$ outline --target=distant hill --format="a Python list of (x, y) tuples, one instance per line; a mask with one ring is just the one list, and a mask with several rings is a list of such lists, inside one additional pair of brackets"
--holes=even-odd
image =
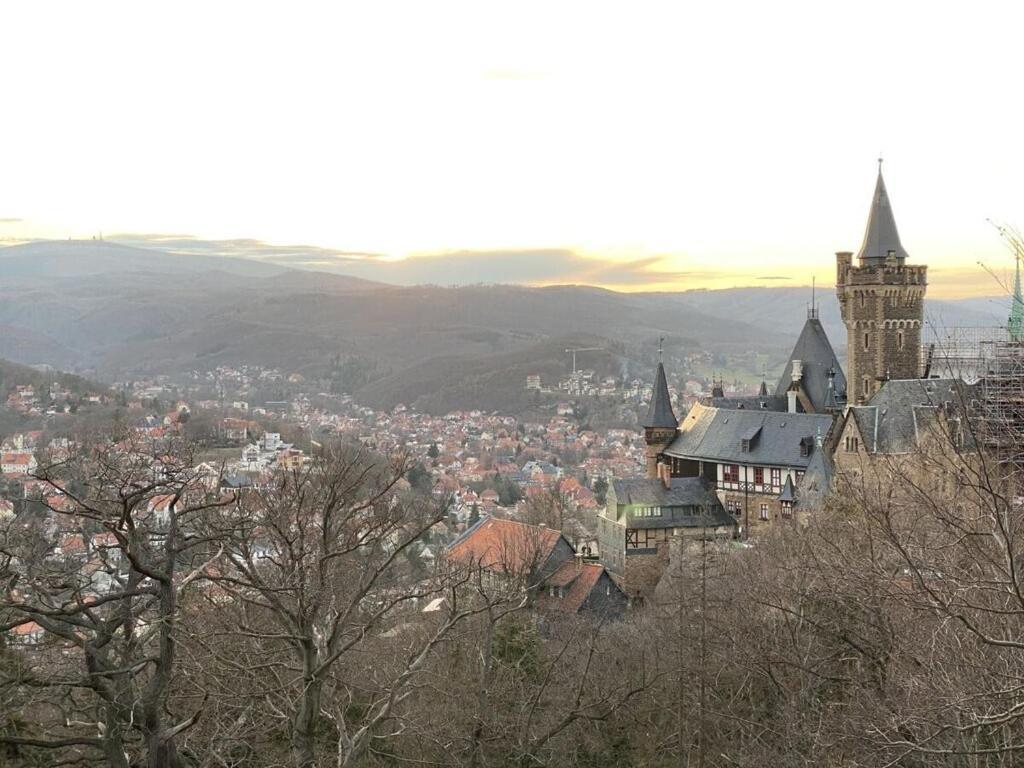
[(53, 383), (59, 384), (75, 395), (82, 395), (90, 393), (106, 393), (110, 390), (104, 385), (76, 375), (45, 367), (40, 368), (24, 365), (0, 357), (0, 401), (5, 400), (7, 395), (16, 387), (31, 385), (38, 389)]
[[(385, 407), (402, 401), (438, 411), (460, 406), (497, 408), (528, 396), (522, 389), (526, 373), (539, 373), (551, 381), (567, 373), (570, 362), (564, 351), (568, 346), (598, 346), (610, 353), (591, 353), (582, 365), (624, 375), (650, 375), (658, 338), (665, 337), (667, 361), (699, 349), (733, 356), (757, 349), (772, 369), (783, 362), (805, 319), (809, 288), (750, 288), (626, 294), (585, 286), (538, 288), (503, 285), (397, 287), (341, 275), (297, 270), (240, 258), (172, 253), (97, 241), (32, 243), (0, 249), (0, 354), (23, 363), (44, 363), (110, 380), (249, 363), (331, 379), (366, 402)], [(928, 313), (946, 325), (996, 325), (1005, 319), (998, 300), (962, 302), (928, 301)], [(821, 317), (840, 356), (846, 344), (834, 292), (818, 290)]]
[[(704, 313), (717, 317), (729, 317), (761, 327), (770, 327), (795, 338), (803, 324), (812, 294), (810, 287), (748, 287), (717, 290), (697, 290), (665, 295)], [(926, 299), (926, 338), (933, 329), (972, 326), (991, 326), (1004, 324), (1009, 311), (1009, 298), (984, 297), (960, 300)], [(819, 288), (815, 293), (815, 302), (819, 309), (820, 318), (834, 346), (845, 349), (846, 331), (841, 320), (839, 305), (832, 288)]]

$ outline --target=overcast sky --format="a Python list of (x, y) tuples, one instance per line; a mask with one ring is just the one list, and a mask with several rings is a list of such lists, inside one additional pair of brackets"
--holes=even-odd
[[(1022, 3), (787, 3), (412, 2), (179, 2), (5, 3), (0, 11), (0, 71), (4, 72), (0, 121), (0, 239), (83, 236), (99, 233), (185, 234), (205, 239), (245, 238), (400, 258), (458, 251), (470, 277), (489, 278), (485, 267), (474, 273), (473, 252), (525, 253), (516, 280), (544, 282), (579, 279), (627, 289), (769, 284), (761, 278), (832, 282), (835, 251), (859, 247), (880, 154), (901, 237), (913, 260), (930, 264), (933, 296), (998, 292), (979, 259), (1002, 275), (1013, 263), (986, 218), (1024, 226), (1024, 156), (1021, 151)], [(569, 267), (553, 277), (542, 254), (562, 254)]]

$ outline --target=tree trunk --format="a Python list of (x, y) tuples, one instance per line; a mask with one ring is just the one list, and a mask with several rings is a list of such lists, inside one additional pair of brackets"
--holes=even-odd
[(319, 722), (322, 681), (314, 675), (317, 664), (317, 654), (312, 639), (303, 639), (301, 650), (303, 658), (303, 686), (293, 724), (292, 733), (292, 751), (297, 768), (316, 768), (315, 732)]

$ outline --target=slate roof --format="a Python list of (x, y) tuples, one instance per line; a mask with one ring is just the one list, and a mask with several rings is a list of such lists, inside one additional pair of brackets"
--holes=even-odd
[(881, 171), (881, 165), (879, 170), (863, 241), (857, 256), (862, 264), (876, 264), (885, 262), (889, 250), (894, 251), (896, 258), (903, 262), (908, 256), (900, 241), (893, 213)]
[(708, 483), (699, 477), (679, 478), (671, 478), (671, 488), (667, 489), (659, 478), (640, 478), (612, 479), (616, 500), (619, 505), (675, 507), (696, 506), (713, 506), (719, 504), (717, 496)]
[(792, 475), (787, 475), (783, 489), (779, 496), (779, 500), (783, 502), (788, 502), (792, 503), (796, 500), (795, 491), (792, 480)]
[[(667, 489), (659, 478), (640, 478), (616, 479), (612, 481), (617, 506), (655, 506), (663, 509), (660, 516), (637, 517), (629, 516), (628, 527), (645, 529), (672, 528), (736, 527), (736, 520), (725, 511), (712, 485), (701, 477), (671, 478), (671, 487)], [(700, 510), (700, 514), (691, 514), (695, 508)]]
[(976, 395), (977, 385), (967, 385), (959, 379), (945, 378), (941, 379), (907, 379), (886, 381), (866, 405), (850, 407), (848, 417), (855, 420), (867, 452), (888, 454), (909, 452), (918, 446), (924, 434), (936, 426), (940, 408), (947, 405), (955, 412), (963, 413), (965, 408)]
[[(765, 411), (729, 410), (695, 404), (680, 426), (680, 432), (663, 453), (670, 456), (731, 463), (806, 468), (812, 455), (819, 450), (812, 442), (810, 456), (801, 456), (801, 439), (827, 435), (832, 425), (832, 416), (825, 414), (790, 413)], [(742, 449), (742, 438), (758, 425), (762, 428), (757, 440), (746, 453)]]
[(763, 396), (713, 397), (705, 399), (705, 404), (718, 408), (741, 410), (751, 410), (758, 411), (762, 410), (779, 411), (787, 411), (788, 403), (786, 396), (767, 395)]
[(802, 369), (801, 383), (816, 412), (823, 412), (829, 400), (828, 386), (829, 382), (828, 370), (835, 370), (834, 386), (836, 395), (840, 400), (845, 399), (847, 384), (842, 368), (820, 320), (808, 317), (775, 389), (775, 396), (785, 398), (792, 381), (793, 364), (795, 360), (801, 361)]
[(821, 509), (831, 489), (835, 472), (831, 456), (828, 450), (817, 450), (812, 455), (811, 460), (805, 472), (796, 489), (796, 503), (800, 508)]
[(668, 389), (666, 376), (663, 364), (659, 362), (656, 372), (655, 380), (648, 412), (642, 426), (646, 428), (659, 428), (676, 429), (678, 422), (671, 407), (671, 401)]

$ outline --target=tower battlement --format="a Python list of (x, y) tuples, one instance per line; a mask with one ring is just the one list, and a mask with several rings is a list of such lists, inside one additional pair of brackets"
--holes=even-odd
[(885, 380), (915, 378), (920, 375), (921, 328), (923, 320), (923, 303), (927, 285), (927, 265), (905, 265), (908, 254), (901, 245), (880, 167), (863, 243), (855, 265), (853, 252), (836, 252), (837, 267), (836, 290), (843, 321), (848, 331), (848, 391), (850, 404), (866, 403)]

